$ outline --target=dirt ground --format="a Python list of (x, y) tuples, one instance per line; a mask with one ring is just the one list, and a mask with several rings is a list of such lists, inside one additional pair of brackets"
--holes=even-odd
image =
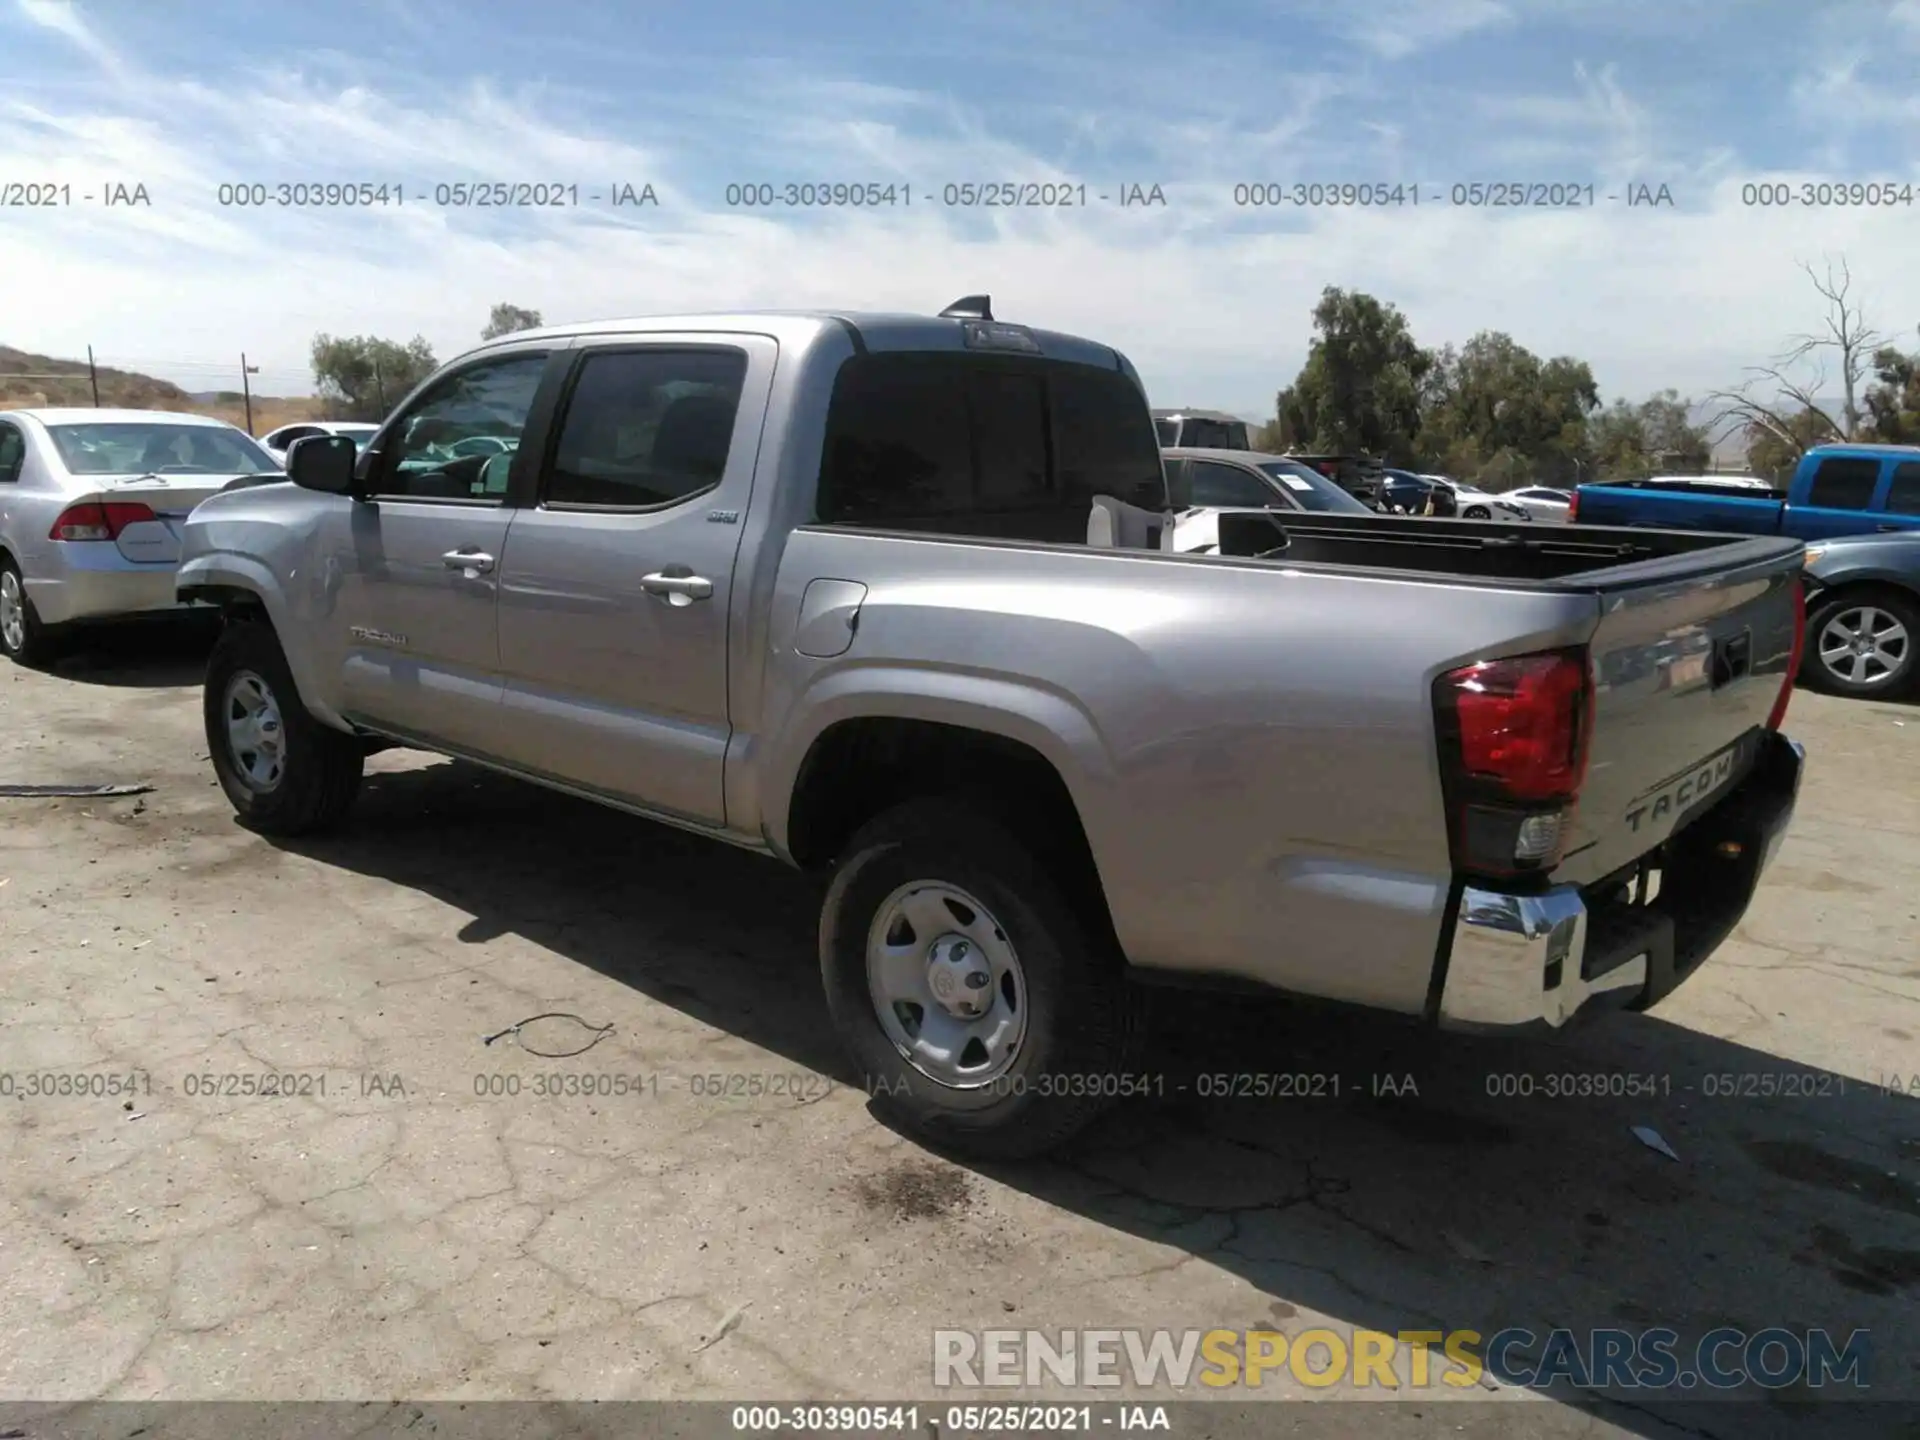
[[(151, 794), (109, 799), (0, 799), (0, 1087), (0, 1399), (932, 1398), (932, 1331), (1088, 1327), (1446, 1329), (1767, 1326), (1871, 1331), (1877, 1394), (1920, 1395), (1920, 918), (1920, 708), (1796, 696), (1789, 725), (1812, 755), (1792, 836), (1736, 938), (1658, 1011), (1533, 1044), (1435, 1039), (1376, 1022), (1185, 997), (1159, 1005), (1152, 1071), (1339, 1073), (1341, 1099), (1132, 1102), (1054, 1162), (990, 1169), (943, 1160), (880, 1125), (839, 1061), (816, 980), (814, 886), (768, 862), (450, 763), (398, 753), (377, 757), (350, 829), (321, 843), (274, 844), (236, 826), (205, 761), (198, 682), (206, 635), (169, 628), (114, 633), (47, 674), (0, 668), (0, 783), (149, 782)], [(1838, 1433), (1812, 1395), (1794, 1391), (1753, 1412), (1662, 1395), (1594, 1408), (1479, 1386), (1395, 1402), (1372, 1433), (1524, 1435)], [(1631, 1097), (1550, 1097), (1553, 1076), (1644, 1076)], [(29, 1094), (47, 1075), (121, 1077), (130, 1091)], [(1364, 1403), (1366, 1394), (1272, 1378), (1260, 1394)], [(1414, 1077), (1418, 1094), (1364, 1094), (1375, 1074)], [(1289, 1433), (1310, 1410), (1288, 1406), (1264, 1433)], [(1634, 1137), (1652, 1126), (1678, 1160)]]

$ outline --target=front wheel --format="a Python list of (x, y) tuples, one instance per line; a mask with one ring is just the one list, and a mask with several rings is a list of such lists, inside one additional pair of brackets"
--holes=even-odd
[(860, 1070), (877, 1110), (938, 1145), (985, 1159), (1035, 1156), (1062, 1143), (1124, 1094), (1138, 1093), (1144, 1081), (1127, 1073), (1139, 1034), (1137, 1003), (1101, 926), (1079, 912), (1065, 889), (1006, 827), (967, 806), (944, 800), (905, 804), (873, 821), (853, 839), (823, 905), (819, 949), (829, 1009), (839, 1037)]
[(228, 623), (210, 657), (203, 693), (203, 714), (209, 751), (220, 785), (239, 817), (254, 829), (275, 836), (295, 836), (325, 829), (344, 817), (355, 797), (363, 774), (364, 754), (359, 741), (316, 720), (303, 707), (281, 647), (271, 628), (254, 620)]
[(1920, 601), (1903, 592), (1877, 588), (1838, 595), (1816, 607), (1808, 622), (1806, 654), (1802, 674), (1809, 684), (1828, 693), (1855, 698), (1872, 698), (1905, 694), (1920, 680), (1920, 666), (1916, 665), (1915, 643), (1920, 640)]
[(1462, 513), (1463, 517), (1470, 520), (1486, 520), (1491, 519), (1491, 512), (1486, 506), (1480, 505), (1468, 506)]

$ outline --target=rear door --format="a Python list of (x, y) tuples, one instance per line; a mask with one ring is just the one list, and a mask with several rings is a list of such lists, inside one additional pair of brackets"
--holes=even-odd
[[(377, 447), (362, 457), (366, 501), (344, 504), (331, 515), (323, 553), (324, 575), (308, 578), (333, 590), (333, 621), (342, 628), (341, 706), (348, 717), (409, 737), (486, 755), (496, 743), (501, 688), (496, 613), (498, 574), (506, 543), (515, 452), (528, 423), (551, 358), (545, 347), (491, 354), (440, 377), (386, 428)], [(496, 437), (509, 447), (490, 456), (461, 455), (462, 442), (482, 435)]]
[(515, 516), (500, 577), (499, 644), (504, 682), (501, 757), (526, 770), (709, 825), (724, 824), (724, 760), (729, 739), (728, 652), (735, 569), (778, 349), (770, 336), (687, 334), (581, 345), (572, 360), (550, 454), (541, 468), (536, 503)]
[(1869, 515), (1882, 482), (1883, 462), (1877, 457), (1837, 455), (1821, 459), (1802, 496), (1789, 504), (1785, 529), (1798, 539), (1811, 540), (1872, 530), (1875, 520)]

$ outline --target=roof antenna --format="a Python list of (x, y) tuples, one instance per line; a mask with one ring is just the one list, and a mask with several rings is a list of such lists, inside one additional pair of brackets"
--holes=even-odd
[(940, 318), (965, 319), (992, 321), (989, 296), (983, 294), (963, 297), (940, 312)]

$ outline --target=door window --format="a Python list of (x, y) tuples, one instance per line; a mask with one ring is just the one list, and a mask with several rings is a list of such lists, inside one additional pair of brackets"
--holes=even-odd
[(677, 505), (715, 488), (724, 476), (747, 369), (747, 357), (740, 349), (606, 351), (587, 355), (569, 398), (552, 469), (544, 488), (544, 504), (638, 510)]
[(1152, 421), (1138, 389), (1121, 374), (1084, 366), (975, 356), (894, 354), (858, 357), (841, 368), (831, 405), (815, 514), (824, 523), (931, 532), (946, 535), (1084, 543), (1091, 500), (1098, 493), (1164, 510), (1167, 486)]
[(9, 424), (0, 423), (0, 483), (9, 483), (17, 481), (23, 465), (25, 448), (24, 437), (18, 429)]
[(1860, 510), (1868, 508), (1878, 481), (1880, 466), (1878, 461), (1862, 458), (1835, 457), (1824, 460), (1819, 464), (1809, 488), (1805, 503), (1810, 506), (1835, 509)]
[(1900, 514), (1920, 515), (1920, 462), (1903, 462), (1895, 468), (1890, 484), (1886, 505), (1887, 511)]
[(1213, 462), (1195, 461), (1191, 467), (1191, 483), (1192, 503), (1200, 507), (1249, 508), (1263, 508), (1276, 504), (1276, 498), (1268, 487), (1254, 475), (1238, 467)]
[(549, 358), (543, 353), (520, 353), (479, 363), (442, 378), (391, 428), (380, 457), (373, 493), (387, 497), (504, 501), (507, 475)]

